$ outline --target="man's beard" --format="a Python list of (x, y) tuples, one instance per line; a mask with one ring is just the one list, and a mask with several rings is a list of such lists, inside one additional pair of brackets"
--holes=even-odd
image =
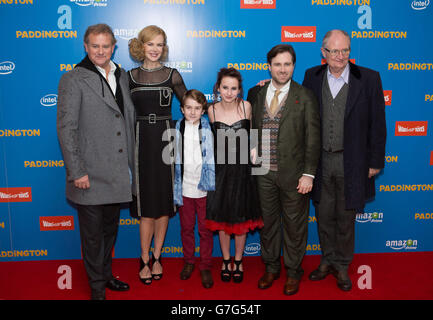
[(292, 78), (288, 78), (286, 82), (281, 82), (277, 79), (274, 77), (272, 77), (273, 82), (279, 86), (281, 86), (281, 87), (287, 84), (291, 79)]

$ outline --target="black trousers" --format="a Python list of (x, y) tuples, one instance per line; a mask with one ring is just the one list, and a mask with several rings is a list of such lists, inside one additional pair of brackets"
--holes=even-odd
[(355, 234), (355, 226), (356, 210), (346, 210), (345, 204), (344, 181), (343, 156), (343, 152), (335, 153), (329, 153), (324, 151), (322, 154), (322, 178), (320, 202), (315, 205), (315, 212), (318, 225), (318, 234), (322, 253), (321, 264), (330, 265), (334, 266), (338, 270), (347, 270), (353, 258)]
[(266, 267), (266, 272), (279, 273), (281, 268), (281, 248), (283, 255), (283, 260), (288, 276), (296, 279), (300, 279), (303, 273), (301, 266), (306, 249), (308, 228), (309, 196), (298, 193), (296, 189), (296, 185), (291, 189), (286, 186), (282, 186), (279, 182), (278, 173), (274, 171), (270, 171), (265, 175), (257, 177), (258, 187), (263, 218), (264, 226), (260, 231), (261, 247), (261, 255)]
[(107, 281), (113, 277), (111, 268), (112, 262), (112, 251), (117, 237), (118, 225), (120, 214), (120, 204), (110, 204), (106, 205), (77, 205), (83, 259), (90, 286), (92, 290), (104, 290)]

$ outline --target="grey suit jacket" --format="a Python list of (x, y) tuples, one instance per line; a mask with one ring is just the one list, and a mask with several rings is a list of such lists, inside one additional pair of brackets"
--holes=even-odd
[[(75, 203), (85, 205), (95, 205), (128, 202), (132, 200), (131, 194), (135, 192), (134, 188), (135, 184), (132, 180), (134, 176), (134, 136), (135, 114), (134, 108), (130, 95), (127, 74), (122, 68), (119, 83), (123, 97), (124, 113), (123, 116), (106, 82), (94, 71), (78, 65), (75, 69), (63, 75), (59, 83), (58, 92), (57, 131), (66, 169), (66, 198)], [(90, 189), (79, 189), (74, 186), (74, 179), (89, 175)]]

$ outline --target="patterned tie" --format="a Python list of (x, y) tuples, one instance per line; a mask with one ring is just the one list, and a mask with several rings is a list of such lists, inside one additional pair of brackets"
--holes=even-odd
[(278, 101), (278, 97), (281, 92), (281, 91), (277, 89), (274, 94), (274, 96), (271, 101), (270, 110), (271, 114), (274, 115), (276, 110), (278, 109), (279, 102)]

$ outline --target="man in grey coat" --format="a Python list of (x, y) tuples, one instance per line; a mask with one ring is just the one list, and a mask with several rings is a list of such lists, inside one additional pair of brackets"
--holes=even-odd
[(129, 92), (127, 73), (111, 60), (116, 41), (111, 28), (104, 24), (98, 24), (89, 27), (85, 33), (84, 44), (87, 55), (73, 70), (63, 75), (59, 83), (58, 96), (57, 130), (66, 168), (66, 198), (76, 205), (78, 213), (83, 259), (91, 290), (91, 299), (105, 300), (105, 288), (118, 291), (125, 291), (129, 289), (128, 285), (113, 277), (111, 268), (113, 248), (116, 240), (121, 204), (132, 200), (133, 186), (132, 179), (134, 143), (134, 107)]

